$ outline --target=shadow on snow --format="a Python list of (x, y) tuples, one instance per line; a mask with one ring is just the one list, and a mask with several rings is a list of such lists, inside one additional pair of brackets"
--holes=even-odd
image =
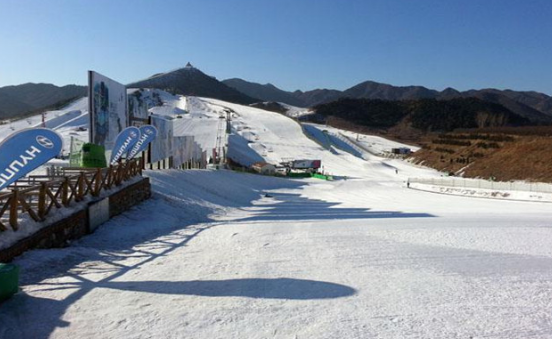
[(162, 294), (189, 295), (211, 297), (240, 297), (270, 299), (291, 299), (295, 300), (328, 299), (351, 296), (357, 292), (353, 288), (343, 285), (327, 282), (287, 278), (263, 279), (255, 278), (247, 279), (211, 280), (187, 281), (151, 281), (111, 282), (97, 286), (99, 287), (129, 291), (135, 291)]
[(407, 213), (399, 211), (374, 211), (369, 208), (338, 208), (339, 203), (329, 202), (322, 200), (305, 198), (298, 194), (278, 193), (270, 194), (271, 202), (255, 206), (263, 209), (262, 210), (253, 212), (254, 216), (244, 218), (239, 220), (243, 222), (268, 221), (303, 220), (315, 220), (352, 219), (397, 218), (415, 218), (436, 217), (427, 213)]

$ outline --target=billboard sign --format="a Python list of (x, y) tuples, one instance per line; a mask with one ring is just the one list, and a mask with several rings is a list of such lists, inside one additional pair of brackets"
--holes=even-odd
[(11, 135), (0, 144), (0, 174), (0, 190), (8, 186), (17, 180), (60, 154), (63, 146), (63, 140), (59, 134), (49, 129), (43, 128), (36, 128), (32, 129), (25, 129)]
[(89, 79), (88, 94), (90, 118), (90, 139), (91, 143), (102, 146), (108, 151), (114, 149), (116, 137), (129, 125), (129, 120), (127, 112), (127, 95), (125, 86), (94, 71), (89, 71)]
[(123, 155), (130, 151), (140, 138), (140, 130), (136, 127), (131, 126), (124, 129), (117, 137), (111, 156), (110, 164), (115, 165), (121, 159)]
[(135, 90), (131, 89), (127, 91), (128, 101), (128, 109), (129, 113), (130, 125), (138, 127), (142, 126), (147, 124), (147, 120), (149, 115), (148, 109), (149, 109), (148, 101), (146, 100), (149, 93), (142, 90)]
[(158, 131), (154, 126), (150, 125), (145, 125), (140, 127), (140, 138), (129, 152), (126, 159), (132, 159), (141, 152), (146, 150), (147, 146), (156, 138)]
[(294, 160), (291, 165), (291, 168), (296, 169), (317, 169), (321, 167), (321, 160)]

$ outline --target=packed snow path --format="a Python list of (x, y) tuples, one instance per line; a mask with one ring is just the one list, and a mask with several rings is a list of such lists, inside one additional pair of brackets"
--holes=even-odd
[(30, 251), (16, 261), (22, 268), (22, 292), (0, 306), (0, 338), (552, 338), (552, 209), (550, 204), (474, 199), (435, 194), (405, 189), (401, 179), (382, 181), (366, 179), (354, 179), (325, 182), (314, 179), (289, 180), (223, 171), (150, 172), (155, 193), (151, 200), (101, 226), (97, 232), (64, 249)]

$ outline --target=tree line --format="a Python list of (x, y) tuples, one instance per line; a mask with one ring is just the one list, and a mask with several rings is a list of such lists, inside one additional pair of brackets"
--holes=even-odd
[(337, 117), (362, 126), (381, 128), (391, 128), (400, 122), (404, 122), (419, 130), (448, 132), (460, 128), (466, 129), (509, 126), (522, 126), (532, 124), (529, 120), (516, 114), (499, 104), (488, 102), (475, 98), (457, 98), (449, 100), (424, 99), (416, 100), (395, 101), (343, 98), (336, 101), (315, 106), (314, 108), (317, 114), (326, 118), (331, 117)]

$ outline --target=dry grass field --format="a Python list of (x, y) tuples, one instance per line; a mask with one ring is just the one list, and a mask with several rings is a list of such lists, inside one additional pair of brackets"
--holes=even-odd
[(418, 163), (457, 175), (474, 178), (494, 178), (499, 181), (525, 180), (539, 182), (552, 182), (552, 139), (549, 135), (552, 130), (549, 126), (545, 128), (521, 128), (500, 130), (479, 130), (442, 134), (427, 135), (419, 141), (423, 148), (411, 156), (414, 162)]

